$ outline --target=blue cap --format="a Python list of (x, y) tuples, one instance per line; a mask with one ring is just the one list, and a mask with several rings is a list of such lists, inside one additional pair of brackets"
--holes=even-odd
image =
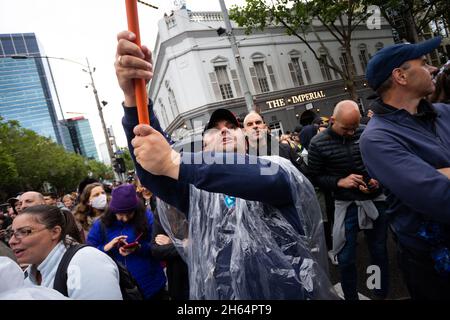
[(393, 70), (401, 66), (405, 62), (419, 58), (431, 52), (439, 46), (442, 40), (442, 37), (436, 37), (417, 44), (404, 43), (392, 45), (382, 49), (373, 56), (368, 63), (366, 70), (366, 78), (370, 87), (375, 90), (379, 88), (381, 84), (391, 76)]

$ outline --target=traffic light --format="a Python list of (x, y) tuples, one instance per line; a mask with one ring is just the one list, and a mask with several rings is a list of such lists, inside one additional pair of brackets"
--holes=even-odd
[(112, 162), (112, 166), (113, 166), (115, 172), (120, 173), (120, 169), (119, 164), (117, 160), (118, 160), (117, 158), (113, 158)]
[(125, 173), (126, 171), (126, 167), (125, 162), (123, 158), (116, 158), (116, 162), (118, 167), (118, 171), (116, 172)]

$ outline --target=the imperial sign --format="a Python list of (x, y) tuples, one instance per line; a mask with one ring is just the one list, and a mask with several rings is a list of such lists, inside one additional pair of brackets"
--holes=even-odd
[(293, 104), (300, 103), (307, 101), (310, 101), (318, 99), (323, 98), (325, 97), (325, 93), (321, 90), (322, 91), (317, 91), (296, 95), (294, 95), (287, 98), (282, 98), (266, 101), (266, 105), (268, 105), (269, 109), (271, 109), (285, 106)]

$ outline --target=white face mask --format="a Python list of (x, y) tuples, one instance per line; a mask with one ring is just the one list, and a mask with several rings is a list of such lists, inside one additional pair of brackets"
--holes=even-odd
[(90, 205), (94, 208), (101, 210), (105, 208), (107, 203), (107, 196), (104, 194), (102, 194), (96, 197), (91, 200)]

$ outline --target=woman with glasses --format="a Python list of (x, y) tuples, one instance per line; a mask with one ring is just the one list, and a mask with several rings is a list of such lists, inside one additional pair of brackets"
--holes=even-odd
[[(19, 264), (30, 264), (25, 273), (27, 282), (34, 285), (39, 285), (49, 288), (53, 288), (57, 269), (68, 247), (76, 242), (73, 238), (77, 231), (73, 216), (66, 210), (61, 210), (55, 206), (37, 205), (26, 209), (14, 219), (10, 233), (9, 244), (15, 255)], [(122, 299), (119, 283), (119, 272), (116, 264), (110, 257), (92, 247), (84, 247), (77, 251), (69, 263), (67, 270), (67, 297), (75, 299)]]
[(163, 299), (167, 296), (165, 290), (166, 278), (164, 272), (159, 262), (151, 255), (151, 240), (153, 220), (154, 220), (152, 212), (146, 208), (138, 197), (135, 189), (132, 184), (125, 184), (115, 188), (112, 192), (112, 197), (108, 208), (103, 216), (95, 222), (87, 238), (87, 243), (105, 252), (126, 267), (138, 284), (145, 299)]

